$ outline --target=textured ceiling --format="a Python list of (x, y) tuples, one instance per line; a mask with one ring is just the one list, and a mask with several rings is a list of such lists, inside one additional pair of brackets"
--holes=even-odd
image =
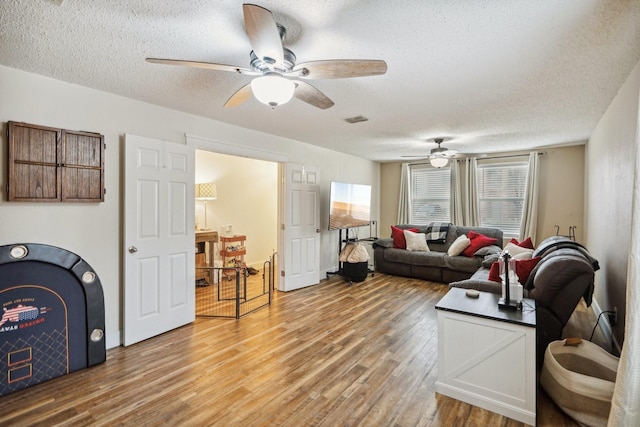
[[(423, 155), (436, 145), (426, 140), (441, 136), (453, 138), (444, 145), (467, 153), (485, 153), (569, 144), (586, 140), (640, 57), (640, 0), (474, 0), (406, 1), (288, 0), (259, 2), (288, 30), (284, 44), (296, 54), (298, 62), (325, 59), (385, 59), (389, 71), (382, 76), (349, 79), (309, 81), (334, 101), (335, 107), (322, 111), (296, 99), (273, 110), (252, 98), (237, 108), (223, 109), (224, 102), (252, 78), (238, 74), (146, 63), (146, 56), (224, 63), (248, 68), (250, 47), (243, 23), (242, 2), (229, 0), (120, 0), (98, 1), (74, 0), (7, 0), (0, 2), (0, 64), (49, 77), (242, 126), (371, 159), (383, 161), (398, 160), (404, 155)], [(348, 124), (344, 119), (361, 115), (370, 119), (364, 123)]]

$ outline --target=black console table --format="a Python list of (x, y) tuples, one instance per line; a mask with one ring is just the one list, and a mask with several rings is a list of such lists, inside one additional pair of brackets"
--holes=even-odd
[[(360, 239), (356, 237), (349, 237), (349, 228), (343, 229), (339, 229), (338, 250), (338, 257), (347, 244), (361, 242), (359, 243), (372, 244), (378, 240), (376, 226), (376, 221), (372, 221), (368, 226), (370, 227), (370, 236), (366, 238)], [(352, 286), (352, 280), (344, 270), (344, 263), (338, 260), (338, 269), (334, 271), (325, 273), (328, 278), (334, 275), (338, 275), (342, 277)], [(375, 271), (375, 265), (373, 261), (373, 256), (371, 257), (372, 263), (367, 269), (367, 274), (371, 274), (373, 278)], [(376, 233), (372, 233), (371, 232), (371, 227), (373, 226)], [(344, 232), (344, 238), (343, 235), (343, 230)], [(375, 236), (371, 235), (375, 234)]]

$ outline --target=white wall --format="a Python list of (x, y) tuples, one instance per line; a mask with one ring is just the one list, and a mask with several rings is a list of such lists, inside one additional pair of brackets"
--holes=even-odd
[(615, 339), (620, 346), (623, 341), (626, 295), (628, 258), (631, 239), (640, 237), (630, 235), (632, 201), (634, 196), (640, 198), (639, 189), (633, 190), (634, 173), (638, 167), (634, 162), (637, 142), (640, 84), (640, 61), (625, 82), (601, 119), (588, 142), (586, 161), (587, 165), (586, 212), (587, 247), (599, 261), (601, 268), (596, 274), (595, 295), (596, 304), (601, 310), (618, 309), (618, 324), (613, 329)]
[[(5, 67), (0, 66), (0, 123), (6, 136), (6, 121), (18, 121), (60, 128), (98, 132), (105, 136), (105, 182), (107, 191), (104, 203), (91, 204), (7, 203), (5, 195), (0, 203), (0, 245), (24, 242), (46, 243), (64, 248), (80, 255), (98, 272), (105, 292), (107, 347), (119, 345), (122, 322), (122, 305), (123, 267), (122, 206), (124, 134), (128, 133), (178, 143), (185, 143), (185, 134), (198, 135), (220, 141), (282, 153), (288, 161), (317, 167), (320, 174), (323, 230), (327, 230), (329, 187), (330, 180), (351, 181), (373, 185), (373, 216), (377, 215), (379, 208), (379, 164), (363, 159), (315, 147), (301, 142), (262, 133), (67, 83)], [(330, 270), (337, 264), (337, 235), (333, 232), (323, 231), (321, 238), (321, 269)], [(7, 140), (3, 136), (0, 151), (0, 164), (6, 170)], [(8, 183), (5, 171), (0, 179), (0, 188), (4, 189)], [(265, 108), (265, 114), (273, 114), (272, 110)]]

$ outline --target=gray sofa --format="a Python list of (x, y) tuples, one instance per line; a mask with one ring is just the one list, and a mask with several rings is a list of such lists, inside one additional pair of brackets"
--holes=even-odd
[[(552, 236), (542, 241), (533, 252), (532, 257), (542, 257), (523, 285), (526, 297), (536, 300), (538, 363), (542, 363), (544, 352), (550, 342), (561, 339), (563, 330), (582, 297), (587, 307), (591, 305), (594, 288), (594, 272), (599, 269), (598, 261), (592, 257), (584, 247), (566, 237), (558, 236)], [(477, 270), (470, 279), (450, 283), (448, 287), (457, 287), (501, 294), (501, 284), (488, 280), (490, 265)]]
[[(374, 250), (374, 259), (376, 271), (388, 274), (403, 276), (444, 283), (448, 283), (468, 279), (482, 267), (483, 256), (468, 257), (463, 255), (455, 256), (448, 256), (447, 251), (453, 242), (462, 234), (467, 234), (472, 230), (483, 235), (497, 239), (496, 245), (501, 248), (503, 244), (503, 233), (499, 229), (479, 227), (466, 227), (454, 225), (450, 225), (444, 243), (428, 242), (430, 252), (414, 252), (403, 249), (394, 248), (392, 238), (380, 238), (373, 244)], [(396, 226), (402, 229), (417, 228), (419, 233), (427, 232), (426, 226), (421, 226), (405, 224)]]

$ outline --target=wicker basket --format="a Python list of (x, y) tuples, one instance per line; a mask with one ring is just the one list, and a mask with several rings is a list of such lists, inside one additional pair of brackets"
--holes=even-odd
[(540, 384), (548, 394), (562, 410), (579, 423), (588, 426), (606, 426), (611, 405), (619, 359), (598, 346), (588, 341), (583, 341), (576, 346), (565, 346), (565, 340), (551, 342), (545, 352), (543, 367), (540, 378)]

